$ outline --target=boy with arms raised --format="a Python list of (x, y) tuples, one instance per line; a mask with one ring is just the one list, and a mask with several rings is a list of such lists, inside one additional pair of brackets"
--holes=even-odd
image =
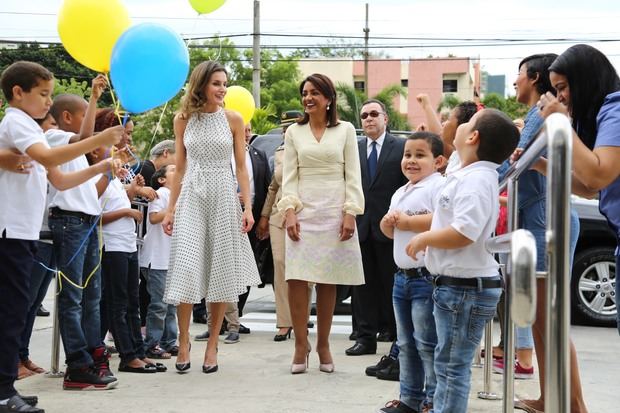
[(426, 250), (425, 262), (428, 269), (435, 278), (434, 301), (434, 315), (437, 331), (438, 344), (435, 350), (435, 369), (437, 384), (433, 404), (433, 413), (466, 413), (469, 394), (472, 363), (475, 351), (481, 339), (485, 323), (494, 316), (502, 286), (495, 258), (485, 248), (485, 242), (493, 233), (499, 213), (498, 180), (497, 168), (515, 149), (519, 139), (519, 131), (506, 115), (494, 109), (485, 109), (475, 114), (469, 122), (459, 125), (454, 143), (463, 166), (448, 177), (445, 184), (434, 199), (431, 229), (416, 236), (407, 244), (407, 255), (415, 258), (417, 253)]

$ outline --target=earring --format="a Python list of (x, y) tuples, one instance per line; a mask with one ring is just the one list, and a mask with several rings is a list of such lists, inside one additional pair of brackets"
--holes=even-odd
[(326, 110), (327, 109), (328, 112), (330, 108), (330, 106), (328, 103)]

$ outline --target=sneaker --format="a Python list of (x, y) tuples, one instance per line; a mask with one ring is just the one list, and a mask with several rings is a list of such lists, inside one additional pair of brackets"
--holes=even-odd
[(207, 341), (209, 337), (210, 336), (209, 331), (205, 331), (204, 333), (196, 335), (194, 339), (196, 340), (194, 341)]
[(63, 390), (105, 390), (113, 388), (117, 386), (118, 382), (116, 378), (112, 376), (100, 376), (96, 369), (92, 366), (80, 369), (75, 369), (67, 368), (64, 378), (63, 385)]
[(238, 333), (241, 334), (250, 334), (251, 331), (250, 328), (247, 327), (242, 324), (240, 324)]
[(419, 413), (419, 411), (408, 406), (402, 402), (398, 400), (393, 400), (385, 404), (385, 406), (379, 410), (379, 413)]
[(390, 357), (383, 355), (377, 364), (372, 366), (367, 367), (365, 371), (365, 374), (369, 376), (376, 376), (377, 372), (377, 371), (382, 370), (388, 367), (393, 363), (396, 361)]
[(93, 360), (95, 369), (100, 376), (101, 377), (115, 377), (110, 369), (109, 360), (111, 356), (109, 352), (106, 347), (102, 346), (94, 349), (92, 353)]
[[(514, 367), (514, 379), (532, 379), (534, 376), (534, 370), (533, 366), (526, 368), (521, 365), (517, 360)], [(493, 372), (497, 374), (503, 374), (504, 366), (504, 359), (497, 359), (493, 361)]]
[(44, 413), (44, 410), (33, 406), (26, 401), (22, 399), (19, 394), (17, 394), (7, 399), (6, 404), (0, 405), (0, 412), (15, 412), (38, 413)]
[(399, 372), (400, 374), (399, 364), (398, 360), (394, 360), (393, 362), (384, 369), (376, 371), (376, 377), (381, 380), (399, 381)]
[(46, 317), (50, 316), (50, 311), (49, 311), (41, 304), (38, 308), (36, 314), (36, 316)]
[(517, 379), (532, 379), (534, 376), (534, 370), (533, 366), (532, 366), (528, 368), (523, 367), (518, 360), (515, 365), (515, 369), (514, 376)]
[(237, 332), (229, 332), (229, 333), (225, 339), (224, 338), (224, 343), (229, 344), (231, 344), (239, 342), (240, 338), (239, 333)]

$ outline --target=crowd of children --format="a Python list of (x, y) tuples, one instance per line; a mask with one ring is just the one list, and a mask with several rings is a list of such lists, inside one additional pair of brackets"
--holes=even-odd
[[(13, 385), (17, 377), (43, 370), (30, 359), (28, 349), (34, 317), (54, 272), (60, 284), (58, 314), (67, 367), (63, 383), (65, 389), (111, 389), (119, 383), (109, 366), (110, 355), (103, 341), (110, 330), (120, 357), (119, 372), (152, 373), (167, 371), (164, 365), (153, 360), (178, 355), (176, 306), (164, 302), (171, 240), (161, 224), (169, 210), (168, 205), (176, 167), (168, 162), (155, 168), (148, 183), (139, 173), (129, 178), (118, 155), (125, 152), (133, 126), (97, 110), (97, 102), (108, 83), (102, 75), (93, 79), (90, 100), (66, 93), (52, 98), (54, 77), (46, 68), (32, 62), (17, 62), (4, 69), (0, 83), (8, 105), (0, 126), (0, 287), (0, 412), (41, 412), (36, 396), (20, 396)], [(520, 131), (505, 114), (470, 103), (459, 104), (447, 121), (441, 137), (427, 98), (418, 99), (433, 120), (428, 131), (416, 132), (406, 139), (400, 170), (409, 181), (395, 192), (379, 227), (385, 236), (394, 240), (393, 257), (398, 269), (394, 278), (393, 299), (400, 367), (400, 397), (381, 408), (381, 413), (466, 412), (470, 388), (471, 366), (486, 322), (494, 316), (503, 286), (498, 263), (483, 245), (495, 230), (499, 212), (498, 167), (512, 154), (520, 141)], [(531, 117), (536, 115), (536, 130), (550, 112), (568, 112), (582, 122), (574, 124), (577, 132), (586, 136), (585, 146), (575, 134), (575, 193), (585, 194), (603, 190), (602, 210), (617, 230), (617, 210), (610, 208), (615, 193), (604, 189), (606, 185), (618, 189), (618, 168), (608, 161), (618, 154), (618, 142), (611, 126), (617, 125), (617, 97), (620, 81), (605, 59), (600, 64), (613, 75), (604, 90), (606, 117), (594, 119), (572, 101), (573, 91), (582, 85), (572, 74), (584, 56), (601, 59), (600, 52), (575, 45), (551, 65), (551, 84), (559, 92), (559, 100), (539, 88), (525, 84), (531, 76), (526, 70), (542, 57), (523, 60), (524, 70), (518, 88), (537, 90), (538, 107), (533, 106), (535, 99), (522, 99), (532, 107), (524, 127), (534, 128)], [(140, 320), (140, 273), (147, 282), (150, 299), (144, 337)], [(147, 216), (132, 208), (131, 201), (138, 194), (150, 199)], [(573, 411), (585, 411), (576, 371), (577, 383), (573, 389)], [(54, 244), (38, 242), (44, 216)], [(147, 231), (138, 255), (136, 227), (145, 219)], [(590, 173), (596, 156), (605, 181)], [(540, 400), (518, 406), (528, 411), (539, 411)], [(95, 134), (97, 118), (107, 127)], [(604, 139), (596, 144), (597, 130)]]

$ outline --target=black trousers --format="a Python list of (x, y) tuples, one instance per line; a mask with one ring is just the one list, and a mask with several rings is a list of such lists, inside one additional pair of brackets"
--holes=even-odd
[(365, 284), (353, 287), (353, 310), (357, 328), (357, 342), (372, 346), (376, 346), (376, 337), (378, 332), (383, 331), (396, 335), (396, 328), (392, 300), (393, 281), (396, 270), (396, 266), (393, 260), (393, 244), (389, 242), (381, 242), (368, 239), (360, 243), (365, 280)]
[(102, 263), (102, 273), (105, 280), (105, 290), (107, 304), (108, 320), (115, 344), (122, 362), (128, 362), (136, 358), (144, 358), (145, 354), (140, 322), (139, 307), (139, 266), (137, 253), (115, 252), (104, 251)]
[(30, 241), (4, 238), (4, 233), (0, 241), (0, 399), (8, 399), (17, 393), (14, 387), (14, 383), (17, 378), (18, 353), (21, 342), (21, 336), (25, 327), (29, 307), (30, 293), (30, 278), (34, 262), (34, 258), (36, 251), (35, 241)]

